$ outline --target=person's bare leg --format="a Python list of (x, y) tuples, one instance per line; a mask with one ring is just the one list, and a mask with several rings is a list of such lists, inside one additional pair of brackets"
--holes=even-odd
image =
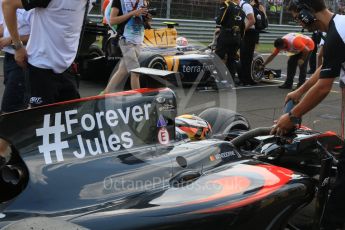
[(134, 89), (139, 89), (140, 87), (140, 74), (136, 73), (133, 73), (132, 71), (131, 76), (131, 88)]
[(0, 138), (0, 168), (8, 162), (11, 156), (11, 151), (10, 144), (6, 141), (4, 139)]
[(107, 85), (104, 91), (104, 93), (109, 93), (117, 91), (120, 84), (123, 83), (124, 80), (128, 73), (123, 63), (120, 63), (120, 65), (116, 73), (112, 76)]

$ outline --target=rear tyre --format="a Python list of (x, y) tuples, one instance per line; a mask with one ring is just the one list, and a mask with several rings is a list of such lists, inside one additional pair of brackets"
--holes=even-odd
[(89, 47), (87, 57), (88, 59), (92, 59), (98, 57), (104, 56), (104, 53), (101, 48), (96, 45), (92, 44), (94, 45), (92, 45)]
[(85, 56), (79, 57), (80, 59), (80, 63), (79, 65), (81, 78), (85, 80), (89, 80), (95, 78), (96, 76), (100, 77), (98, 76), (104, 75), (104, 73), (99, 71), (100, 69), (99, 67), (103, 66), (105, 63), (104, 57), (104, 53), (101, 48), (96, 45), (92, 44), (88, 49), (87, 54), (86, 52)]
[(199, 116), (200, 117), (205, 120), (209, 122), (212, 128), (213, 135), (214, 134), (225, 134), (231, 131), (236, 130), (248, 130), (250, 129), (250, 125), (248, 121), (245, 117), (240, 114), (233, 111), (222, 108), (209, 108), (200, 113)]

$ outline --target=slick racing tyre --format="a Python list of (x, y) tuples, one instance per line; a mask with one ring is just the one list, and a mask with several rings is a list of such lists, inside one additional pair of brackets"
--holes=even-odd
[(85, 80), (89, 80), (95, 78), (95, 76), (98, 76), (103, 74), (99, 72), (100, 66), (104, 65), (104, 60), (101, 58), (105, 55), (101, 48), (96, 45), (92, 44), (88, 49), (86, 54), (85, 52), (85, 56), (79, 56), (79, 65), (81, 78)]
[(264, 62), (263, 58), (260, 54), (256, 53), (254, 53), (253, 59), (251, 67), (251, 77), (253, 81), (257, 83), (261, 81), (264, 76), (264, 70), (262, 69), (262, 65)]
[(149, 52), (144, 52), (146, 53), (142, 53), (139, 58), (140, 66), (150, 68), (162, 70), (167, 70), (167, 64), (163, 56), (162, 56), (158, 54), (154, 54)]
[(99, 57), (104, 56), (104, 53), (101, 48), (96, 45), (92, 44), (94, 45), (92, 45), (89, 47), (87, 57), (90, 59)]
[(233, 111), (222, 108), (209, 108), (200, 113), (198, 116), (203, 119), (209, 122), (211, 126), (213, 134), (224, 134), (230, 132), (228, 131), (237, 130), (248, 130), (250, 129), (250, 125), (248, 121), (245, 117), (240, 114)]

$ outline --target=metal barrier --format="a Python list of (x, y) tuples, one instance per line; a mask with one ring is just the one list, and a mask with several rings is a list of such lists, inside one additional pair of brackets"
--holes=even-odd
[[(213, 38), (213, 33), (215, 29), (215, 25), (216, 25), (214, 21), (194, 20), (169, 19), (161, 18), (154, 18), (152, 24), (154, 28), (157, 28), (163, 26), (163, 22), (174, 22), (178, 23), (177, 29), (179, 36), (183, 36), (189, 39), (197, 41), (203, 43), (210, 43)], [(300, 26), (288, 25), (282, 25), (270, 24), (264, 33), (260, 33), (260, 43), (265, 44), (272, 44), (275, 39), (284, 35), (290, 32), (301, 32), (302, 28)], [(94, 21), (101, 21), (101, 17), (98, 15), (89, 15), (89, 18)], [(307, 35), (312, 35), (309, 33), (304, 33)]]

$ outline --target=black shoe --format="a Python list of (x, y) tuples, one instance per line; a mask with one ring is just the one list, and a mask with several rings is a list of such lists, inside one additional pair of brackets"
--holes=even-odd
[(292, 85), (288, 85), (284, 83), (283, 85), (278, 86), (278, 88), (283, 89), (292, 89)]

